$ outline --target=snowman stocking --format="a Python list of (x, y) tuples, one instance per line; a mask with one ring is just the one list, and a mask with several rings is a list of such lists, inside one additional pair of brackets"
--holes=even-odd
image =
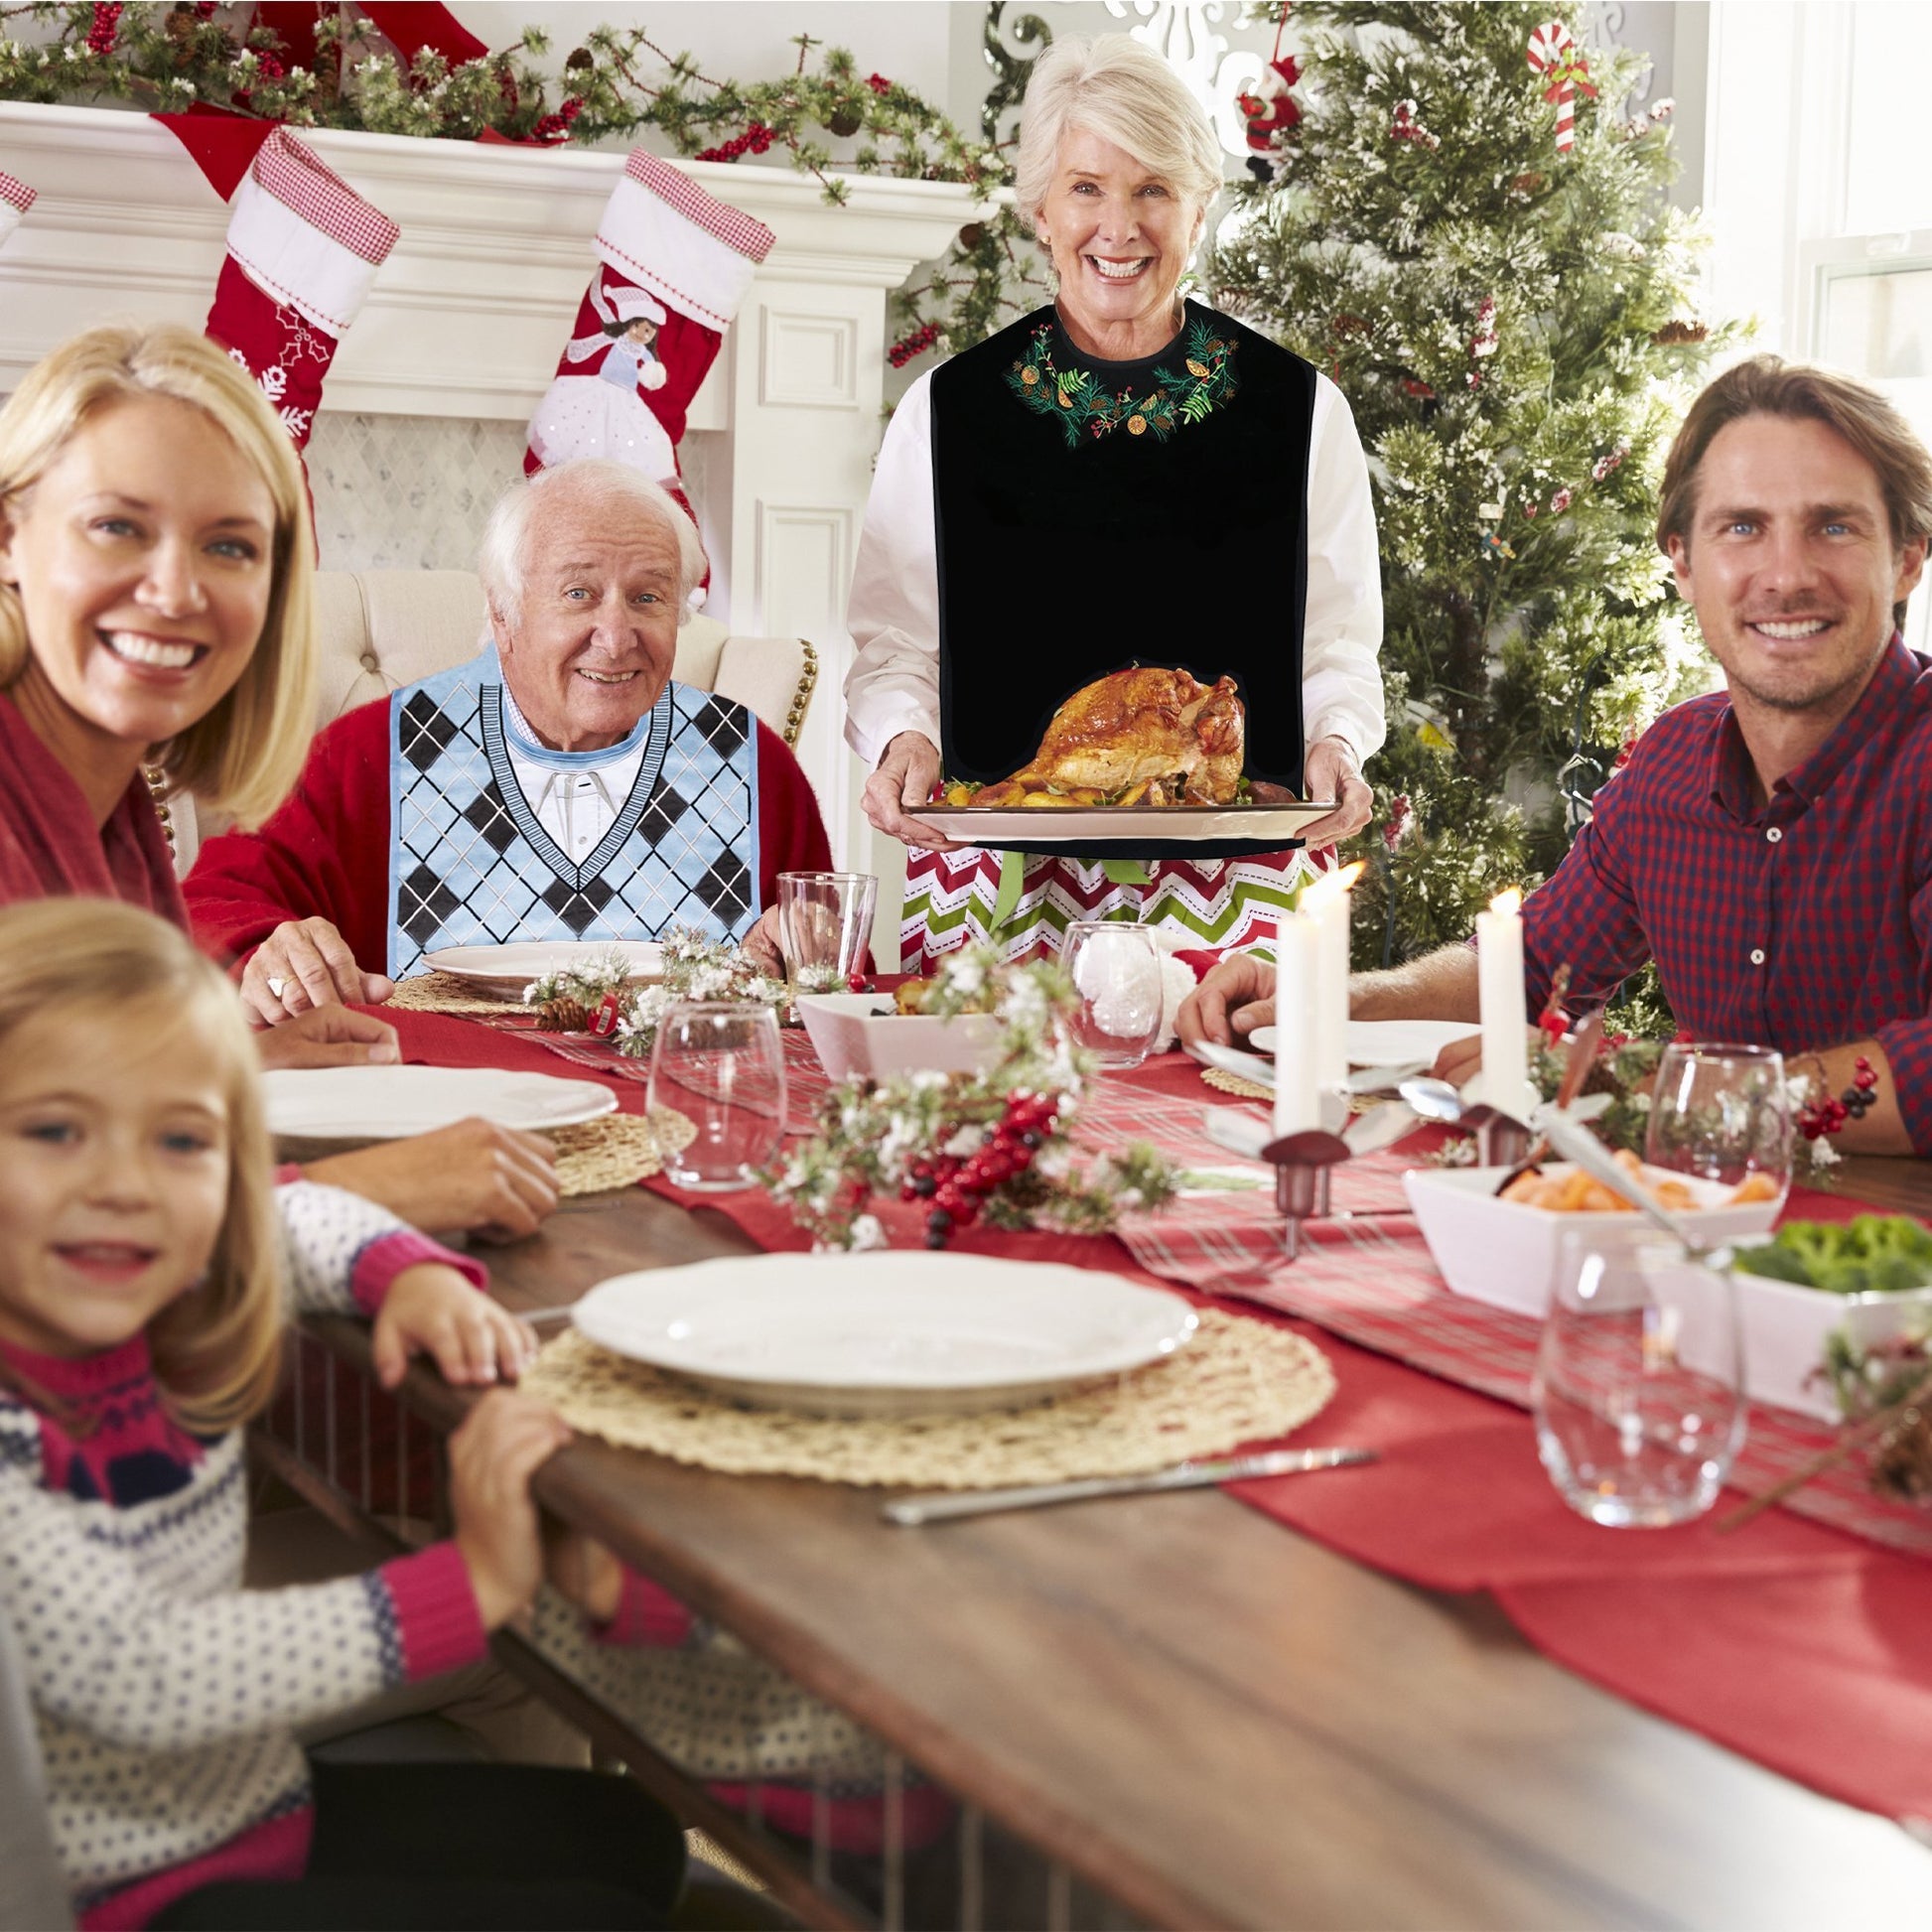
[(682, 497), (676, 453), (692, 398), (715, 358), (725, 332), (775, 236), (765, 225), (704, 193), (675, 168), (639, 150), (633, 151), (601, 218), (595, 245), (601, 263), (580, 306), (573, 335), (530, 425), (526, 474), (585, 456), (625, 461)]
[(233, 196), (225, 258), (206, 329), (260, 385), (299, 450), (307, 445), (330, 362), (399, 232), (394, 222), (361, 198), (285, 128), (269, 134)]
[(0, 171), (0, 246), (4, 243), (37, 198), (37, 191), (7, 173)]

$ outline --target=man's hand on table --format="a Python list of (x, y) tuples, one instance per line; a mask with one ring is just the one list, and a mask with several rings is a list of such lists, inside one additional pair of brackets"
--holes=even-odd
[(428, 1261), (402, 1270), (391, 1284), (372, 1326), (371, 1353), (380, 1386), (392, 1390), (402, 1381), (411, 1355), (428, 1352), (451, 1385), (483, 1385), (517, 1380), (535, 1357), (537, 1343), (534, 1329), (496, 1305), (454, 1267)]
[(394, 1064), (401, 1058), (396, 1030), (380, 1019), (339, 1005), (313, 1009), (253, 1035), (262, 1069), (315, 1068), (345, 1065)]
[(765, 909), (742, 943), (741, 950), (761, 972), (770, 977), (782, 979), (787, 977), (787, 969), (778, 944), (777, 908), (773, 906)]
[(310, 1010), (333, 1006), (381, 1004), (392, 996), (395, 984), (383, 974), (363, 973), (338, 929), (326, 918), (316, 917), (279, 924), (247, 960), (239, 987), (253, 1024), (273, 1029)]
[(426, 1232), (468, 1232), (491, 1239), (509, 1240), (531, 1233), (556, 1208), (558, 1196), (553, 1146), (542, 1137), (472, 1118), (434, 1132), (305, 1164), (308, 1179), (358, 1193)]
[(1247, 953), (1235, 953), (1219, 961), (1181, 1005), (1176, 1016), (1176, 1038), (1183, 1047), (1203, 1040), (1225, 1046), (1243, 1042), (1256, 1028), (1274, 1024), (1275, 971), (1272, 964)]

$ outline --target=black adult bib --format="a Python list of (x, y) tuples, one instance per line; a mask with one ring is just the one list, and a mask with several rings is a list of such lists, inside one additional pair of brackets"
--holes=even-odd
[[(1300, 790), (1303, 780), (1302, 654), (1307, 566), (1307, 485), (1315, 377), (1311, 365), (1222, 315), (1188, 302), (1179, 334), (1155, 357), (1105, 362), (1076, 350), (1048, 306), (939, 367), (930, 386), (939, 596), (942, 752), (946, 775), (981, 783), (1001, 779), (1030, 762), (1057, 706), (1080, 687), (1133, 664), (1185, 667), (1205, 684), (1231, 674), (1246, 705), (1246, 774)], [(1150, 842), (1094, 847), (1091, 856), (1209, 858), (1280, 849), (1281, 842)]]

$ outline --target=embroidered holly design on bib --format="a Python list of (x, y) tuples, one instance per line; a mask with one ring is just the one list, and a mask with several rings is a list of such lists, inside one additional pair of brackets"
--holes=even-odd
[(1188, 326), (1181, 369), (1158, 368), (1154, 372), (1155, 388), (1138, 396), (1132, 389), (1108, 392), (1085, 369), (1060, 370), (1051, 357), (1052, 328), (1046, 323), (1035, 329), (1028, 354), (1005, 373), (1008, 387), (1027, 408), (1058, 421), (1069, 449), (1077, 447), (1084, 436), (1099, 439), (1121, 429), (1134, 438), (1150, 435), (1164, 443), (1179, 427), (1201, 421), (1234, 398), (1240, 387), (1234, 364), (1234, 344), (1215, 334), (1209, 324), (1197, 321)]

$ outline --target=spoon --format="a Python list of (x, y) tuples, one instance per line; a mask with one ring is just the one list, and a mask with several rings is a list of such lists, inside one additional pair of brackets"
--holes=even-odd
[(1497, 1117), (1496, 1110), (1484, 1103), (1467, 1104), (1456, 1088), (1447, 1081), (1428, 1076), (1401, 1079), (1396, 1088), (1399, 1097), (1423, 1119), (1474, 1129)]

